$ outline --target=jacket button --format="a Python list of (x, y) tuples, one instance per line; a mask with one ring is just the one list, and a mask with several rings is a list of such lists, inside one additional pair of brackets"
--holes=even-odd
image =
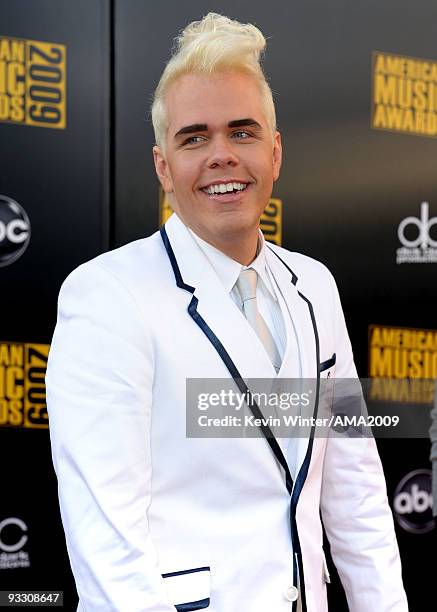
[(286, 592), (286, 599), (291, 602), (296, 601), (298, 598), (299, 594), (298, 589), (294, 586), (292, 586), (288, 588)]

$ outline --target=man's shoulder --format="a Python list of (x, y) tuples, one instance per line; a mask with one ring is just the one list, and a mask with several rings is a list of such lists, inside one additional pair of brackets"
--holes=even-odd
[(332, 283), (334, 280), (331, 272), (325, 264), (311, 257), (301, 253), (288, 250), (277, 245), (269, 244), (269, 248), (283, 261), (295, 276), (298, 283), (307, 283), (316, 279), (319, 281), (323, 279), (326, 283)]
[(151, 236), (133, 241), (122, 246), (103, 253), (81, 264), (72, 271), (64, 281), (64, 285), (91, 282), (104, 282), (104, 279), (112, 279), (127, 286), (136, 285), (139, 281), (146, 282), (162, 274), (162, 266), (165, 262), (163, 255), (165, 251), (159, 232), (155, 232)]

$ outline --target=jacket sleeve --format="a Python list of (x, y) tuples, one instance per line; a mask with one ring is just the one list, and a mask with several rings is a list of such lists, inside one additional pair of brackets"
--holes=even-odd
[(145, 323), (131, 294), (110, 271), (94, 261), (78, 268), (66, 279), (60, 291), (57, 323), (49, 356), (46, 383), (53, 462), (58, 479), (61, 515), (71, 564), (80, 600), (80, 607), (87, 612), (174, 612), (175, 608), (169, 602), (158, 566), (156, 552), (150, 537), (147, 514), (151, 499), (151, 461), (150, 432), (153, 376), (154, 369), (152, 345)]
[[(385, 479), (374, 437), (342, 438), (337, 436), (327, 439), (321, 495), (321, 512), (333, 559), (346, 593), (350, 612), (407, 612), (408, 606), (402, 582), (401, 567), (392, 514), (388, 503)], [(336, 285), (332, 278), (332, 286), (335, 314), (335, 326), (334, 333), (337, 358), (335, 379), (348, 379), (357, 377), (351, 346)]]

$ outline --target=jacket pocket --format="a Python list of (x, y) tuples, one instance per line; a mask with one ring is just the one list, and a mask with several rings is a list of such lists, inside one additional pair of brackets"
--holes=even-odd
[(319, 366), (319, 372), (322, 372), (334, 366), (336, 362), (336, 353), (334, 353), (331, 358), (327, 360), (320, 363)]
[(173, 604), (178, 612), (190, 612), (203, 609), (208, 608), (210, 604), (210, 567), (201, 567), (162, 574), (169, 599)]

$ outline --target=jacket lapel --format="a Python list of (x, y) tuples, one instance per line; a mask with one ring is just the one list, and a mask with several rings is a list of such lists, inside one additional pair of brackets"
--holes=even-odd
[[(287, 331), (287, 343), (283, 363), (278, 376), (284, 378), (301, 378), (301, 385), (300, 392), (308, 389), (304, 387), (306, 380), (312, 390), (310, 404), (301, 413), (303, 417), (310, 417), (315, 414), (318, 401), (316, 390), (316, 383), (318, 376), (318, 343), (317, 332), (312, 305), (309, 299), (299, 291), (299, 280), (293, 270), (289, 268), (280, 255), (277, 255), (273, 247), (267, 246), (267, 261), (283, 298), (282, 307), (287, 308), (288, 312), (283, 313)], [(298, 476), (306, 457), (312, 446), (312, 442), (307, 436), (300, 438), (291, 438), (287, 446), (287, 459), (292, 475)], [(296, 345), (292, 340), (292, 334), (296, 335), (298, 354), (298, 367), (291, 365), (296, 363), (296, 356), (291, 353), (296, 349)]]
[(198, 300), (196, 310), (223, 345), (243, 378), (247, 380), (251, 378), (272, 378), (277, 375), (259, 339), (232, 298), (226, 291), (216, 273), (201, 249), (177, 215), (173, 214), (164, 226), (171, 245), (183, 282), (193, 288), (193, 294)]
[[(279, 373), (281, 377), (299, 376), (303, 378), (317, 378), (316, 347), (314, 333), (310, 311), (307, 303), (298, 290), (298, 280), (293, 271), (284, 264), (283, 260), (279, 258), (269, 245), (266, 254), (268, 264), (276, 281), (283, 300), (283, 304), (289, 312), (283, 313), (287, 331), (287, 342), (282, 366)], [(291, 336), (295, 333), (297, 339), (298, 349), (298, 368), (291, 369), (290, 364), (296, 363), (296, 356), (291, 353), (296, 348)]]
[[(188, 313), (210, 341), (236, 383), (240, 391), (245, 394), (250, 392), (245, 381), (250, 378), (272, 378), (276, 373), (258, 338), (230, 296), (226, 292), (208, 261), (187, 229), (174, 214), (161, 230), (161, 236), (174, 273), (177, 286), (186, 292), (189, 299), (187, 306)], [(285, 472), (285, 482), (288, 492), (292, 493), (293, 483), (286, 458), (268, 425), (261, 425), (260, 428), (278, 462)], [(255, 403), (249, 407), (256, 418), (262, 419), (263, 415)]]
[[(258, 337), (226, 290), (206, 257), (181, 220), (174, 213), (165, 224), (165, 231), (174, 260), (172, 264), (178, 285), (187, 292), (187, 310), (189, 303), (206, 324), (230, 357), (238, 372), (244, 380), (263, 378), (272, 379), (276, 378), (276, 373)], [(287, 308), (288, 312), (283, 312), (287, 333), (286, 350), (278, 378), (318, 379), (318, 343), (314, 315), (310, 301), (298, 291), (298, 280), (295, 274), (269, 245), (266, 254), (268, 265), (275, 279), (280, 295), (281, 309)], [(312, 448), (312, 441), (306, 436), (288, 444), (286, 460), (292, 474), (295, 474), (299, 482), (299, 493), (305, 479)], [(298, 373), (292, 363), (296, 363), (296, 355), (292, 355), (295, 345), (290, 339), (295, 330), (298, 347)], [(318, 398), (314, 397), (304, 416), (310, 416), (314, 414)], [(215, 345), (216, 350), (220, 356), (220, 349)], [(274, 451), (278, 460), (278, 453)], [(315, 390), (312, 395), (316, 396)]]

